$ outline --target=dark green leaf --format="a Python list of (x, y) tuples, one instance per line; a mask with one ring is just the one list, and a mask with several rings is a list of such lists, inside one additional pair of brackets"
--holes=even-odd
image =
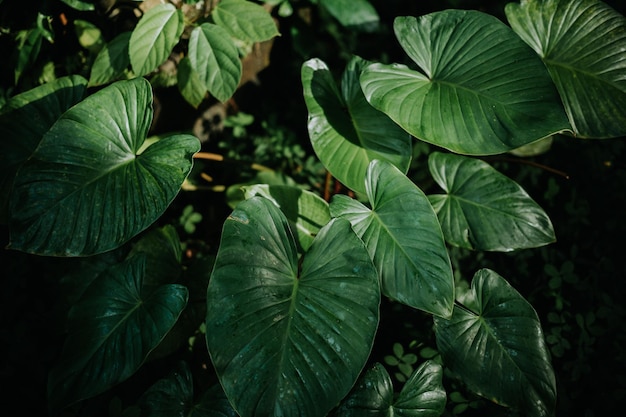
[(194, 390), (193, 377), (189, 369), (187, 362), (181, 362), (172, 373), (165, 378), (159, 380), (154, 384), (141, 396), (139, 404), (143, 415), (154, 417), (189, 416), (190, 412), (193, 408)]
[(66, 112), (45, 135), (38, 148), (17, 174), (11, 205), (11, 247), (32, 253), (70, 256), (96, 254), (118, 247), (153, 223), (164, 211), (179, 191), (192, 166), (192, 155), (199, 150), (199, 141), (191, 135), (177, 135), (164, 138), (143, 150), (144, 141), (152, 119), (150, 84), (141, 77), (133, 80), (114, 83), (89, 97)]
[(237, 48), (227, 32), (222, 28), (214, 24), (205, 23), (191, 31), (189, 42), (189, 57), (192, 68), (203, 82), (208, 90), (214, 97), (223, 102), (229, 99), (235, 91), (241, 79), (242, 67)]
[(340, 195), (335, 196), (331, 205), (331, 215), (349, 220), (358, 236), (364, 241), (381, 277), (383, 294), (410, 306), (438, 315), (446, 317), (451, 314), (454, 300), (454, 281), (450, 262), (441, 229), (435, 213), (424, 193), (403, 174), (389, 163), (374, 160), (369, 166), (366, 178), (366, 189), (372, 208), (368, 208), (356, 200)]
[(418, 72), (401, 65), (374, 64), (366, 68), (361, 78), (361, 84), (368, 101), (375, 107), (385, 113), (411, 134), (420, 139), (459, 153), (474, 154), (489, 154), (502, 153), (570, 128), (556, 90), (542, 62), (514, 32), (496, 18), (476, 11), (447, 10), (430, 14), (417, 19), (412, 17), (397, 17), (394, 24), (396, 35), (404, 50), (423, 72)]
[(343, 401), (338, 410), (337, 417), (360, 417), (364, 416), (377, 417), (397, 416), (402, 417), (439, 417), (443, 412), (446, 402), (446, 395), (442, 382), (443, 371), (441, 366), (431, 361), (426, 361), (417, 369), (405, 383), (398, 397), (394, 399), (394, 392), (391, 380), (387, 372), (383, 366), (377, 363), (362, 376), (349, 396)]
[(146, 256), (147, 260), (146, 272), (144, 282), (144, 286), (154, 285), (157, 286), (177, 282), (182, 270), (182, 246), (178, 235), (175, 229), (171, 224), (166, 226), (152, 230), (145, 234), (133, 247), (128, 257), (140, 255)]
[(166, 60), (179, 40), (184, 28), (183, 15), (182, 11), (169, 3), (155, 5), (144, 14), (132, 32), (129, 43), (130, 62), (134, 73), (138, 76), (142, 76), (153, 71)]
[(142, 291), (146, 257), (136, 256), (123, 263), (112, 267), (101, 274), (87, 289), (80, 302), (73, 307), (68, 318), (68, 333), (60, 358), (50, 373), (48, 385), (48, 397), (51, 409), (57, 411), (63, 407), (98, 394), (125, 380), (137, 371), (148, 355), (160, 342), (175, 323), (186, 304), (188, 295), (186, 288), (179, 285), (164, 285), (146, 295)]
[(559, 91), (570, 121), (577, 136), (597, 138), (617, 137), (626, 135), (626, 80), (623, 75), (626, 70), (626, 18), (602, 2), (595, 0), (525, 0), (521, 4), (511, 3), (506, 6), (506, 15), (514, 31), (540, 55)]
[(182, 362), (168, 377), (158, 381), (144, 393), (140, 400), (140, 405), (146, 416), (155, 417), (170, 417), (174, 416), (197, 417), (238, 417), (230, 405), (223, 391), (219, 385), (215, 385), (210, 388), (195, 402), (193, 377), (186, 362)]
[(472, 284), (472, 295), (477, 311), (472, 311), (466, 308), (455, 307), (452, 319), (446, 320), (435, 316), (435, 331), (438, 347), (446, 367), (459, 376), (471, 390), (499, 404), (519, 409), (525, 417), (553, 416), (556, 397), (555, 377), (539, 320), (532, 306), (498, 274), (488, 269), (482, 269), (475, 274)]
[(88, 82), (81, 76), (75, 75), (61, 78), (12, 97), (4, 106), (0, 115), (0, 219), (6, 223), (9, 195), (13, 186), (14, 178), (18, 169), (33, 153), (44, 135), (66, 110), (83, 99)]
[(386, 116), (369, 105), (364, 97), (359, 84), (359, 76), (368, 62), (356, 57), (351, 60), (343, 74), (340, 93), (335, 83), (332, 75), (325, 63), (317, 59), (306, 61), (302, 68), (302, 79), (304, 87), (304, 95), (309, 114), (308, 121), (308, 130), (314, 150), (322, 163), (338, 180), (353, 190), (363, 193), (365, 173), (370, 162), (375, 159), (383, 160), (391, 163), (404, 172), (408, 171), (411, 155), (411, 137)]
[(211, 15), (215, 23), (224, 29), (231, 35), (236, 38), (248, 42), (259, 42), (271, 39), (273, 37), (279, 35), (276, 24), (268, 11), (261, 6), (250, 1), (244, 0), (221, 0), (212, 12)]
[(526, 192), (520, 185), (497, 171), (483, 161), (457, 155), (435, 152), (429, 156), (429, 169), (435, 180), (448, 194), (442, 195), (430, 195), (429, 199), (438, 215), (446, 241), (453, 245), (470, 249), (494, 251), (505, 251), (542, 246), (554, 242), (556, 238), (551, 221), (545, 212)]
[(323, 416), (346, 395), (355, 382), (369, 355), (378, 322), (380, 295), (376, 271), (363, 244), (345, 220), (335, 219), (322, 228), (299, 265), (295, 241), (286, 218), (273, 202), (262, 197), (253, 197), (240, 203), (225, 223), (220, 247), (207, 294), (207, 343), (212, 360), (228, 398), (241, 416)]
[(432, 361), (424, 361), (413, 373), (405, 383), (398, 398), (394, 401), (394, 415), (402, 417), (439, 417), (443, 412), (446, 402), (446, 393), (442, 383), (443, 371), (442, 366)]

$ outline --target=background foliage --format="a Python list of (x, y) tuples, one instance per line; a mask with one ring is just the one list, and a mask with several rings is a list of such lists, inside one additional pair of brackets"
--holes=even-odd
[[(149, 244), (136, 248), (125, 265), (130, 269), (144, 261), (156, 270), (169, 268), (166, 259), (180, 257), (186, 269), (186, 285), (191, 288), (207, 288), (196, 272), (212, 267), (225, 219), (244, 196), (239, 186), (261, 182), (275, 185), (298, 184), (320, 196), (347, 192), (339, 183), (328, 180), (309, 143), (300, 71), (303, 64), (314, 57), (327, 64), (329, 80), (338, 80), (354, 54), (370, 61), (410, 63), (393, 36), (393, 19), (397, 16), (417, 16), (449, 8), (481, 10), (503, 20), (506, 1), (370, 1), (381, 20), (376, 28), (355, 28), (341, 23), (324, 2), (292, 1), (270, 2), (281, 36), (254, 46), (252, 65), (243, 60), (243, 83), (234, 86), (227, 80), (217, 85), (235, 90), (234, 97), (225, 103), (189, 96), (172, 84), (167, 64), (148, 76), (154, 88), (156, 115), (149, 128), (150, 136), (185, 131), (202, 140), (202, 151), (221, 158), (196, 160), (188, 183), (159, 219), (159, 225), (170, 225), (181, 236), (182, 248), (169, 243), (167, 257)], [(623, 280), (626, 270), (619, 257), (626, 224), (622, 217), (626, 184), (625, 144), (621, 139), (594, 141), (555, 136), (550, 151), (523, 160), (511, 154), (482, 158), (522, 185), (548, 214), (554, 225), (557, 242), (538, 249), (500, 253), (450, 249), (457, 284), (469, 283), (472, 271), (490, 267), (506, 278), (536, 308), (550, 349), (557, 380), (557, 415), (599, 416), (611, 411), (626, 394), (625, 317)], [(2, 295), (2, 380), (8, 383), (2, 394), (6, 403), (19, 404), (23, 413), (47, 414), (46, 387), (49, 374), (62, 352), (66, 309), (88, 283), (73, 276), (73, 271), (83, 270), (84, 259), (59, 259), (3, 250), (1, 255), (4, 280)], [(0, 103), (37, 85), (74, 73), (93, 81), (90, 70), (102, 47), (99, 43), (132, 28), (136, 21), (128, 2), (95, 2), (99, 12), (75, 10), (71, 1), (4, 1), (0, 2), (0, 49), (5, 60), (1, 67)], [(83, 404), (82, 415), (135, 415), (136, 405), (164, 395), (153, 383), (176, 370), (179, 379), (186, 378), (179, 366), (188, 366), (198, 393), (216, 381), (199, 324), (204, 300), (190, 299), (182, 322), (132, 378)], [(438, 357), (429, 318), (422, 312), (402, 308), (399, 304), (383, 298), (380, 324), (370, 361), (383, 363), (392, 377), (392, 389), (398, 394), (414, 370)], [(510, 412), (477, 397), (449, 375), (444, 375), (448, 396), (447, 415), (506, 415)], [(428, 194), (440, 191), (429, 175), (427, 154), (437, 149), (425, 143), (415, 146), (408, 176)], [(100, 265), (128, 256), (122, 250), (98, 256)], [(236, 45), (241, 54), (249, 57), (251, 45)], [(186, 36), (175, 20), (172, 37)], [(619, 1), (606, 1), (622, 14), (626, 11)], [(203, 83), (212, 92), (214, 79), (188, 80)], [(190, 43), (203, 41), (198, 32), (188, 35)], [(172, 287), (170, 296), (184, 297), (179, 287)], [(156, 239), (170, 243), (168, 231)], [(203, 35), (209, 38), (215, 29), (203, 28)], [(3, 225), (3, 244), (8, 242), (7, 227)], [(182, 60), (179, 71), (193, 64)], [(220, 402), (222, 394), (208, 392)], [(94, 277), (100, 266), (92, 265)]]

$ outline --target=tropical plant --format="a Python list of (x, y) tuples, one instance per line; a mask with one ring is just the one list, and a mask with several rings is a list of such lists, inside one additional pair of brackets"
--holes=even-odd
[[(182, 3), (157, 5), (145, 12), (132, 31), (119, 34), (100, 48), (91, 65), (89, 79), (73, 73), (10, 97), (0, 112), (2, 159), (2, 217), (10, 227), (10, 249), (35, 255), (80, 258), (63, 281), (73, 288), (65, 299), (64, 347), (48, 376), (48, 403), (51, 414), (84, 412), (81, 406), (141, 372), (149, 361), (166, 357), (184, 341), (192, 348), (204, 337), (216, 383), (197, 382), (186, 362), (145, 390), (136, 405), (145, 415), (180, 414), (263, 416), (385, 415), (440, 416), (447, 412), (444, 373), (452, 374), (471, 392), (524, 416), (553, 416), (557, 389), (549, 350), (536, 310), (506, 279), (487, 267), (474, 272), (470, 287), (463, 287), (455, 277), (450, 254), (453, 249), (505, 252), (542, 247), (557, 239), (549, 216), (522, 187), (480, 158), (490, 155), (544, 151), (554, 135), (608, 139), (626, 135), (622, 105), (626, 99), (626, 19), (597, 0), (526, 0), (505, 7), (510, 27), (494, 17), (478, 11), (444, 10), (419, 17), (403, 16), (394, 20), (395, 37), (412, 62), (407, 65), (376, 63), (354, 56), (347, 64), (338, 86), (327, 63), (313, 57), (302, 64), (301, 73), (311, 147), (330, 174), (350, 191), (327, 200), (298, 185), (251, 184), (242, 187), (243, 198), (224, 222), (216, 255), (190, 259), (173, 225), (195, 226), (188, 210), (168, 224), (158, 224), (189, 178), (201, 142), (186, 132), (147, 137), (152, 121), (152, 84), (164, 81), (155, 71), (180, 47), (175, 80), (184, 98), (195, 107), (209, 94), (221, 101), (229, 100), (239, 84), (245, 47), (278, 34), (268, 12), (247, 0), (223, 0), (192, 21), (186, 21)], [(419, 363), (409, 359), (412, 371), (397, 394), (383, 365), (371, 360), (384, 298), (431, 321), (438, 354)], [(407, 176), (416, 141), (432, 145), (427, 168), (442, 192), (428, 195)], [(368, 25), (378, 17), (368, 2), (360, 0), (362, 14), (347, 12), (352, 2), (318, 1), (345, 26)], [(15, 71), (15, 88), (47, 35), (44, 17), (33, 31), (19, 36), (30, 50), (19, 54)], [(76, 8), (90, 9), (90, 1), (63, 0)], [(591, 326), (593, 318), (580, 317), (581, 326)], [(552, 276), (568, 272), (549, 269)]]

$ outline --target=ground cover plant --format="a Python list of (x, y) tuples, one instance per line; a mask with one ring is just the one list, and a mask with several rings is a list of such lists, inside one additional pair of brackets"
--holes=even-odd
[[(475, 415), (546, 416), (577, 412), (595, 415), (611, 410), (625, 388), (619, 278), (625, 273), (614, 244), (624, 228), (618, 208), (623, 207), (624, 167), (626, 18), (608, 4), (594, 0), (536, 0), (472, 5), (451, 1), (432, 10), (394, 2), (322, 0), (118, 1), (57, 0), (29, 9), (2, 0), (2, 43), (11, 58), (2, 73), (0, 214), (5, 232), (3, 309), (7, 398), (24, 402), (22, 411), (62, 415), (225, 415), (230, 416)], [(605, 390), (584, 382), (602, 374)]]

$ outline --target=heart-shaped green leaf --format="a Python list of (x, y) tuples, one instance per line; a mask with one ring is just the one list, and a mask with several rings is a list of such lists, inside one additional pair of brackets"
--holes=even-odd
[(533, 308), (519, 293), (494, 271), (483, 269), (474, 274), (471, 291), (476, 312), (456, 305), (451, 320), (435, 317), (435, 331), (438, 347), (446, 367), (462, 378), (465, 384), (475, 392), (497, 403), (519, 409), (526, 416), (553, 416), (556, 396), (555, 377), (539, 320)]
[(223, 102), (229, 99), (235, 91), (241, 78), (242, 66), (238, 51), (229, 34), (221, 27), (214, 24), (204, 23), (192, 31), (189, 41), (189, 59), (193, 70), (204, 83), (209, 92), (217, 99)]
[(11, 204), (11, 248), (39, 254), (72, 256), (97, 254), (118, 247), (153, 223), (164, 211), (179, 191), (192, 166), (192, 156), (200, 147), (199, 141), (191, 135), (177, 135), (164, 138), (141, 151), (152, 119), (151, 101), (152, 95), (150, 84), (143, 78), (116, 82), (87, 98), (63, 114), (44, 136), (37, 149), (17, 173)]
[(184, 28), (183, 12), (170, 3), (156, 5), (148, 10), (142, 17), (132, 32), (129, 43), (129, 50), (130, 62), (134, 73), (139, 76), (152, 72), (168, 58), (174, 47), (179, 41)]
[(454, 299), (454, 282), (450, 261), (442, 232), (436, 215), (425, 194), (401, 172), (389, 163), (374, 160), (369, 166), (366, 177), (366, 191), (372, 207), (369, 209), (360, 202), (342, 195), (336, 195), (331, 204), (331, 215), (349, 220), (355, 232), (365, 243), (381, 277), (383, 294), (400, 302), (436, 315), (447, 317), (451, 315)]
[(166, 377), (157, 381), (141, 396), (139, 403), (143, 415), (158, 416), (188, 415), (189, 410), (193, 408), (194, 390), (193, 377), (191, 373), (187, 362), (180, 362), (173, 372)]
[(477, 11), (446, 10), (423, 16), (418, 19), (411, 17), (397, 17), (394, 23), (396, 35), (403, 49), (424, 73), (418, 72), (404, 66), (376, 64), (367, 67), (361, 77), (361, 85), (368, 101), (417, 138), (459, 153), (472, 154), (491, 154), (504, 152), (570, 128), (558, 94), (543, 63), (523, 41), (508, 27), (494, 17)]
[(259, 42), (271, 39), (279, 34), (276, 24), (267, 10), (260, 5), (254, 3), (246, 0), (221, 0), (213, 10), (211, 16), (216, 24), (224, 29), (235, 38), (248, 42)]
[(429, 169), (435, 180), (448, 194), (442, 195), (430, 195), (429, 199), (438, 215), (446, 241), (452, 245), (464, 248), (489, 251), (511, 251), (517, 249), (537, 247), (554, 242), (556, 238), (552, 224), (547, 214), (527, 193), (519, 184), (498, 172), (488, 164), (479, 160), (457, 155), (435, 152), (429, 156)]
[(246, 198), (250, 198), (256, 195), (259, 195), (269, 199), (277, 205), (289, 221), (297, 235), (300, 246), (304, 251), (308, 250), (320, 229), (330, 221), (330, 215), (328, 203), (314, 193), (307, 191), (295, 186), (258, 184), (250, 186), (242, 186)]
[(119, 79), (130, 64), (129, 47), (131, 32), (123, 32), (108, 43), (100, 50), (92, 66), (89, 81), (89, 86), (96, 86), (108, 83)]
[(145, 266), (145, 256), (134, 256), (127, 261), (107, 269), (91, 283), (80, 300), (70, 311), (68, 321), (68, 334), (59, 360), (49, 374), (48, 397), (52, 410), (58, 410), (77, 401), (92, 397), (129, 378), (141, 365), (149, 354), (161, 341), (174, 325), (187, 302), (188, 294), (186, 287), (178, 285), (164, 285), (149, 291), (142, 291)]
[(360, 417), (364, 415), (371, 417), (386, 417), (390, 416), (411, 417), (438, 417), (442, 415), (446, 402), (446, 394), (442, 382), (443, 371), (441, 365), (431, 361), (426, 361), (420, 365), (406, 382), (396, 399), (391, 379), (383, 366), (377, 363), (360, 378), (352, 392), (342, 403), (338, 410), (337, 417)]
[(626, 135), (626, 80), (623, 75), (626, 70), (626, 18), (601, 1), (593, 0), (525, 0), (521, 4), (511, 3), (506, 5), (506, 15), (514, 31), (540, 55), (559, 91), (571, 124), (577, 136), (597, 138), (617, 137)]
[(436, 181), (448, 194), (444, 195), (431, 195), (429, 198), (438, 215), (447, 241), (453, 245), (470, 249), (497, 251), (503, 251), (542, 246), (556, 241), (551, 221), (543, 209), (537, 205), (520, 185), (501, 174), (483, 161), (455, 155), (435, 152), (429, 157), (429, 168)]
[(226, 394), (238, 413), (247, 416), (323, 416), (349, 392), (369, 356), (378, 322), (380, 295), (377, 273), (361, 240), (355, 235), (347, 221), (336, 218), (320, 230), (312, 245), (299, 262), (295, 240), (286, 218), (274, 203), (262, 197), (253, 197), (241, 202), (225, 222), (220, 247), (207, 292), (207, 343), (212, 360)]
[(304, 95), (309, 114), (308, 121), (308, 130), (313, 148), (322, 163), (339, 181), (357, 192), (365, 192), (364, 179), (368, 164), (375, 159), (383, 160), (391, 163), (404, 172), (408, 171), (411, 155), (411, 137), (383, 114), (368, 104), (363, 95), (359, 82), (359, 76), (368, 63), (356, 56), (348, 65), (343, 75), (340, 92), (335, 83), (332, 75), (325, 63), (317, 59), (306, 61), (302, 68), (302, 80), (304, 87)]
[(186, 361), (182, 363), (167, 377), (158, 381), (143, 394), (140, 400), (140, 407), (144, 415), (159, 417), (183, 416), (190, 417), (238, 417), (218, 383), (207, 390), (195, 402), (193, 376)]
[(84, 98), (87, 82), (83, 77), (75, 75), (63, 77), (12, 97), (2, 108), (0, 115), (0, 167), (0, 218), (2, 222), (6, 222), (9, 197), (17, 170), (32, 154), (40, 142), (43, 136), (64, 112)]

